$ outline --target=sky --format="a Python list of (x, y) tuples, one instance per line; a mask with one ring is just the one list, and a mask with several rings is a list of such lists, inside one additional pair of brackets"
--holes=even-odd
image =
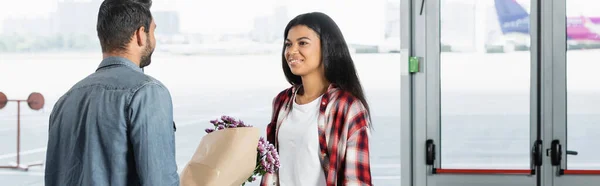
[[(399, 0), (304, 0), (300, 1), (286, 0), (154, 0), (152, 11), (169, 10), (176, 10), (180, 12), (181, 32), (188, 33), (217, 34), (222, 33), (245, 33), (251, 30), (255, 17), (273, 14), (276, 5), (287, 5), (289, 19), (298, 14), (313, 11), (323, 11), (332, 17), (340, 27), (346, 39), (362, 43), (376, 42), (383, 38), (385, 16), (384, 12), (386, 1), (399, 2)], [(56, 11), (58, 1), (66, 0), (0, 0), (0, 20), (10, 17), (42, 17), (47, 16), (52, 12)], [(600, 11), (596, 10), (600, 5), (600, 0), (567, 0), (567, 7), (568, 16), (577, 16), (581, 15), (594, 16), (600, 16)], [(441, 0), (449, 2), (468, 2), (493, 3), (495, 0)], [(528, 7), (531, 0), (516, 0)], [(89, 0), (74, 0), (78, 1), (91, 1)]]
[[(277, 0), (169, 0), (153, 0), (154, 4), (151, 10), (179, 10), (182, 14), (182, 18), (185, 23), (184, 30), (202, 28), (201, 24), (209, 24), (214, 25), (217, 29), (234, 27), (229, 25), (227, 21), (234, 21), (242, 23), (240, 27), (247, 27), (252, 18), (256, 16), (272, 13)], [(293, 1), (287, 0), (290, 5), (290, 13), (293, 14), (314, 10), (322, 10), (333, 13), (346, 14), (339, 18), (340, 21), (353, 18), (358, 18), (382, 11), (385, 0), (311, 0)], [(0, 20), (10, 16), (21, 17), (33, 17), (46, 16), (51, 12), (56, 11), (56, 3), (63, 0), (0, 0)], [(567, 9), (570, 14), (577, 14), (580, 12), (592, 16), (600, 16), (598, 9), (600, 6), (600, 1), (594, 0), (567, 0), (568, 5)], [(473, 2), (474, 0), (442, 0), (444, 1)], [(529, 5), (530, 0), (516, 0), (525, 5)], [(493, 0), (475, 0), (492, 3)], [(77, 1), (91, 1), (89, 0), (74, 0)], [(581, 3), (583, 6), (576, 5)], [(340, 6), (348, 6), (343, 8)], [(279, 0), (281, 2), (286, 0)]]
[[(217, 34), (222, 33), (237, 33), (250, 31), (255, 17), (270, 15), (274, 13), (276, 5), (281, 4), (288, 6), (288, 20), (301, 13), (316, 11), (322, 11), (334, 19), (349, 40), (366, 41), (382, 39), (384, 34), (385, 11), (384, 11), (386, 0), (304, 0), (300, 1), (282, 0), (153, 0), (152, 11), (169, 10), (177, 10), (180, 14), (181, 32), (188, 33)], [(66, 0), (0, 0), (0, 20), (10, 17), (40, 17), (47, 16), (57, 9), (57, 2)], [(91, 1), (89, 0), (74, 0), (78, 1)]]

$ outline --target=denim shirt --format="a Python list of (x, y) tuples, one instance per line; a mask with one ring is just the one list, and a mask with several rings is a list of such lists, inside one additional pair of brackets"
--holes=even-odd
[(129, 60), (119, 57), (108, 57), (102, 61), (96, 72), (90, 75), (77, 83), (56, 102), (49, 119), (49, 134), (45, 166), (45, 186), (95, 185), (128, 186), (143, 185), (158, 185), (162, 186), (179, 185), (179, 179), (175, 157), (175, 145), (172, 101), (169, 91), (161, 82), (143, 73), (142, 69)]

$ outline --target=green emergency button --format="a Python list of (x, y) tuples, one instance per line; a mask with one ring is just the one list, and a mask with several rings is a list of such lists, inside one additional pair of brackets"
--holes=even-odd
[(410, 73), (414, 73), (419, 72), (419, 62), (418, 57), (414, 57), (414, 56), (409, 58), (409, 71)]

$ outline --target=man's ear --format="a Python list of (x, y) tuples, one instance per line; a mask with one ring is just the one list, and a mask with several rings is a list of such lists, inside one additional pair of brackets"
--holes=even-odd
[(135, 38), (136, 36), (138, 46), (145, 46), (146, 44), (147, 38), (146, 38), (147, 36), (145, 32), (145, 27), (143, 26), (139, 28), (138, 28), (135, 33)]

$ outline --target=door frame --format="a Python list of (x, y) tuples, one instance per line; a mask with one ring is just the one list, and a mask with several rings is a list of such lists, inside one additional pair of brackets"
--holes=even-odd
[(413, 103), (412, 105), (413, 80), (411, 75), (408, 70), (409, 63), (408, 56), (412, 56), (413, 52), (412, 40), (414, 38), (412, 30), (414, 28), (412, 13), (412, 0), (400, 0), (400, 17), (401, 25), (400, 29), (401, 43), (401, 48), (400, 52), (401, 58), (400, 62), (401, 64), (401, 91), (401, 116), (401, 136), (400, 134), (401, 142), (401, 186), (410, 186), (419, 185), (412, 181), (417, 174), (413, 174), (415, 162), (413, 158), (413, 145), (412, 110)]
[[(531, 175), (489, 174), (433, 174), (433, 167), (426, 164), (426, 140), (431, 139), (435, 144), (435, 159), (432, 165), (439, 168), (441, 164), (440, 157), (441, 148), (440, 143), (440, 58), (440, 0), (401, 0), (401, 56), (402, 54), (401, 65), (406, 68), (401, 69), (402, 105), (401, 129), (402, 147), (402, 186), (411, 186), (415, 185), (432, 186), (442, 185), (447, 186), (491, 184), (533, 185), (539, 184), (540, 167), (534, 166), (535, 173)], [(542, 131), (538, 131), (541, 115), (536, 117), (538, 101), (538, 76), (537, 34), (531, 34), (531, 43), (530, 104), (530, 139), (529, 146), (532, 147), (537, 140), (539, 135)], [(409, 59), (412, 55), (419, 59), (419, 72), (409, 72)], [(531, 12), (537, 12), (537, 0), (531, 0)], [(531, 24), (531, 33), (537, 33), (537, 25)], [(531, 13), (530, 22), (535, 23), (538, 17)]]
[[(568, 186), (572, 185), (589, 186), (597, 185), (600, 180), (600, 170), (571, 170), (567, 169), (567, 163), (568, 157), (567, 153), (568, 148), (567, 135), (568, 126), (567, 113), (567, 77), (567, 47), (566, 18), (567, 0), (550, 0), (543, 4), (544, 11), (542, 12), (543, 16), (542, 22), (544, 32), (542, 32), (543, 37), (542, 44), (543, 48), (542, 53), (545, 64), (546, 73), (544, 76), (544, 83), (547, 87), (544, 90), (546, 99), (543, 100), (546, 104), (543, 111), (545, 115), (544, 122), (546, 128), (544, 131), (544, 137), (548, 139), (544, 143), (544, 149), (550, 149), (550, 154), (545, 158), (543, 180), (544, 185), (555, 186)], [(552, 149), (552, 142), (557, 139), (560, 144), (561, 148), (558, 154), (560, 154), (560, 165), (553, 165), (551, 161), (553, 152)]]
[[(481, 175), (465, 174), (457, 175), (433, 174), (431, 167), (426, 160), (426, 142), (429, 138), (439, 145), (432, 148), (437, 152), (441, 152), (440, 143), (440, 65), (440, 0), (401, 0), (401, 65), (405, 68), (401, 68), (401, 116), (401, 141), (402, 186), (442, 186), (490, 184), (536, 185), (553, 186), (584, 185), (588, 183), (600, 182), (600, 174), (592, 175), (585, 175), (561, 171), (567, 168), (567, 83), (566, 0), (531, 0), (530, 13), (530, 28), (531, 44), (530, 52), (531, 56), (530, 115), (530, 146), (534, 147), (535, 142), (542, 139), (542, 148), (541, 165), (535, 167), (535, 176), (493, 175)], [(553, 165), (551, 154), (554, 140), (558, 140), (563, 148), (554, 155), (560, 157), (560, 166)], [(419, 57), (418, 72), (409, 72), (410, 56)], [(435, 153), (435, 159), (432, 166), (441, 167), (440, 153)]]

